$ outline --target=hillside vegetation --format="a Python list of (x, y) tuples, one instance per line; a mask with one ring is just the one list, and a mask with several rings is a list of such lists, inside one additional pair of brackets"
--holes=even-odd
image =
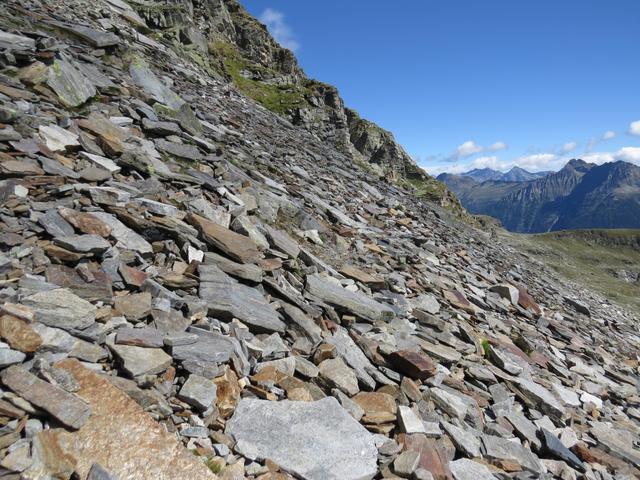
[(578, 282), (599, 291), (615, 302), (636, 309), (640, 309), (640, 230), (626, 229), (605, 230), (601, 229), (590, 229), (553, 232), (544, 234), (526, 235), (508, 235), (527, 252), (534, 255), (570, 280)]

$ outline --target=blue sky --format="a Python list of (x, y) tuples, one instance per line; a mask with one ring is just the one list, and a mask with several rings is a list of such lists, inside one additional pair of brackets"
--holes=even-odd
[(380, 0), (326, 0), (319, 2), (300, 0), (240, 0), (251, 13), (262, 20), (281, 43), (294, 50), (307, 75), (337, 86), (347, 105), (390, 131), (420, 165), (434, 174), (487, 166), (506, 170), (515, 164), (534, 171), (560, 168), (568, 159), (576, 157), (599, 163), (621, 159), (640, 164), (640, 0), (399, 0), (393, 3)]

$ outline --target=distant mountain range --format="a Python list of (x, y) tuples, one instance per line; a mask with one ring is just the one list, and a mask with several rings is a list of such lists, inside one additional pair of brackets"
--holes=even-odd
[(498, 181), (517, 182), (534, 180), (545, 176), (553, 172), (549, 171), (539, 172), (533, 173), (519, 167), (515, 166), (512, 169), (505, 173), (490, 168), (474, 169), (459, 175), (469, 177), (479, 182), (490, 181), (488, 180)]
[[(506, 229), (517, 232), (534, 233), (568, 229), (589, 228), (640, 228), (640, 167), (622, 161), (597, 165), (574, 159), (569, 162), (560, 171), (535, 174), (516, 167), (505, 174), (488, 169), (474, 170), (461, 175), (442, 174), (437, 178), (446, 184), (458, 197), (469, 212), (498, 218)], [(505, 180), (505, 178), (526, 178), (526, 180)]]

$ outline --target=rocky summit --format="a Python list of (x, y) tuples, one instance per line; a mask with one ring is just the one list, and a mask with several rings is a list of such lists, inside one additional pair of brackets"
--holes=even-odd
[[(640, 476), (639, 319), (588, 290), (565, 281), (538, 262), (464, 222), (452, 202), (419, 194), (410, 181), (435, 182), (408, 163), (390, 135), (342, 106), (335, 88), (308, 81), (289, 53), (234, 0), (123, 1), (119, 0), (4, 0), (0, 20), (0, 474), (3, 479), (337, 479), (407, 478), (424, 480), (503, 479), (623, 480)], [(397, 181), (384, 169), (390, 166), (408, 181)]]

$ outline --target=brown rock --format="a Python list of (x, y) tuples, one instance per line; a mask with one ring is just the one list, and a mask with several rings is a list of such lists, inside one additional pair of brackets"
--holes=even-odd
[(14, 349), (26, 353), (30, 353), (35, 352), (42, 343), (42, 339), (31, 327), (27, 322), (18, 318), (8, 315), (2, 315), (0, 318), (0, 336)]
[(205, 241), (212, 246), (234, 259), (243, 263), (254, 263), (258, 261), (260, 257), (260, 253), (252, 239), (246, 236), (239, 234), (195, 214), (191, 213), (187, 216), (187, 221), (196, 227), (201, 233)]
[(103, 237), (107, 237), (111, 234), (112, 228), (107, 224), (92, 214), (62, 207), (63, 208), (59, 208), (59, 214), (76, 229), (85, 234), (95, 234)]
[(127, 319), (138, 320), (147, 316), (151, 311), (151, 294), (148, 292), (144, 292), (137, 294), (130, 294), (114, 298), (114, 310), (119, 314), (124, 315)]
[(350, 265), (345, 265), (340, 271), (344, 276), (351, 278), (364, 284), (372, 287), (379, 288), (383, 288), (385, 285), (384, 279), (378, 276), (376, 276)]
[(385, 393), (375, 392), (360, 392), (352, 398), (364, 411), (364, 415), (362, 419), (363, 423), (379, 424), (382, 423), (394, 422), (396, 418), (397, 405), (393, 397)]
[(110, 156), (116, 156), (121, 154), (124, 149), (124, 141), (129, 135), (127, 131), (111, 122), (107, 117), (97, 112), (92, 112), (87, 119), (78, 120), (78, 125), (82, 128), (91, 132), (98, 136), (98, 142), (101, 148)]
[(216, 478), (203, 463), (190, 453), (170, 434), (134, 401), (107, 380), (85, 368), (77, 360), (67, 359), (55, 365), (72, 374), (81, 387), (76, 394), (87, 402), (94, 413), (84, 427), (76, 432), (66, 432), (61, 434), (58, 443), (62, 451), (76, 461), (76, 471), (80, 478), (85, 478), (94, 463), (99, 463), (116, 478), (133, 480), (158, 479), (187, 480)]
[(46, 411), (66, 426), (76, 429), (82, 427), (87, 421), (91, 414), (91, 408), (76, 396), (65, 391), (60, 388), (38, 378), (22, 367), (14, 365), (4, 370), (0, 376), (4, 385), (32, 404)]
[(394, 352), (389, 356), (389, 360), (394, 367), (401, 373), (415, 379), (423, 380), (434, 375), (436, 371), (436, 364), (427, 356), (415, 351), (409, 350), (402, 350)]
[(75, 470), (76, 464), (76, 459), (62, 448), (61, 443), (62, 437), (68, 433), (62, 429), (50, 429), (39, 432), (33, 441), (32, 452), (32, 456), (34, 460), (33, 464), (23, 473), (25, 478), (50, 478), (64, 480), (69, 479)]
[(217, 388), (216, 405), (217, 406), (221, 417), (225, 419), (231, 417), (240, 399), (241, 388), (238, 382), (237, 375), (228, 367), (223, 375), (214, 379)]

